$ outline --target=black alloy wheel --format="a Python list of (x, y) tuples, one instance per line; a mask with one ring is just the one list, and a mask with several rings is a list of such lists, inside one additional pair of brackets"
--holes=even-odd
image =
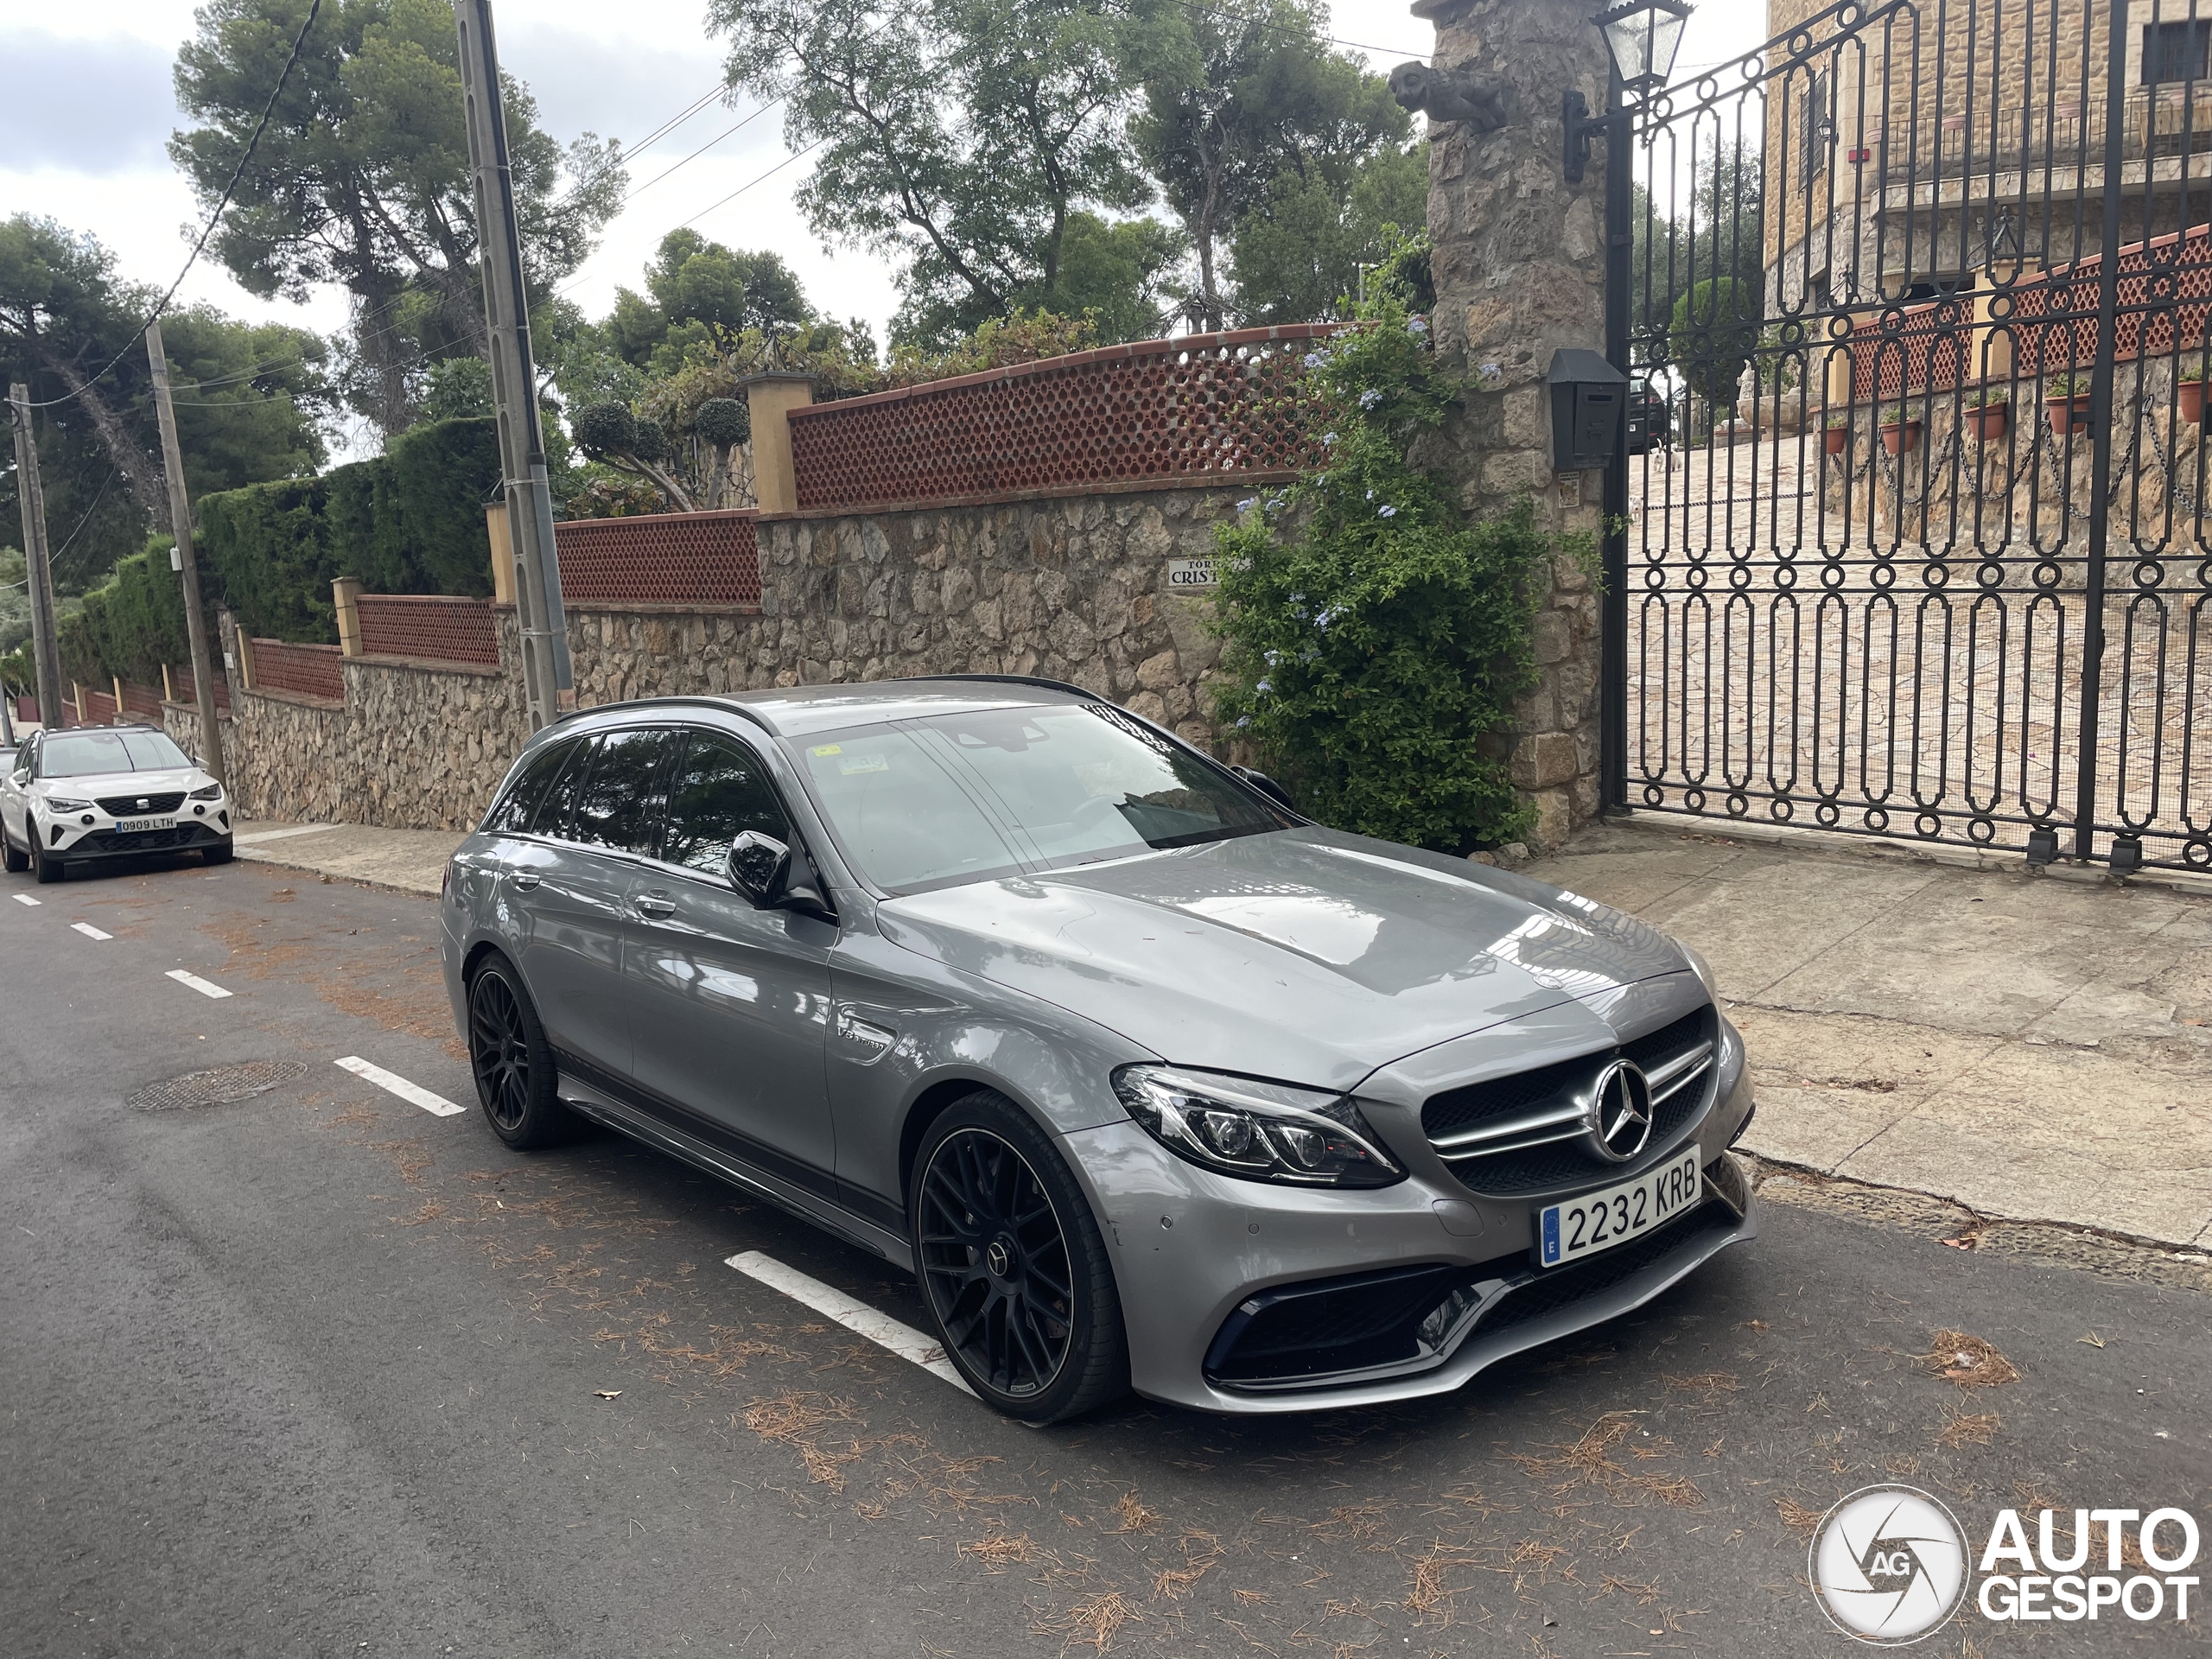
[(1067, 1360), (1074, 1309), (1069, 1248), (1051, 1200), (1027, 1160), (1007, 1141), (983, 1128), (963, 1128), (941, 1141), (922, 1179), (920, 1234), (925, 1275), (937, 1315), (950, 1343), (995, 1391), (1015, 1399), (1033, 1398), (1050, 1388)]
[(8, 874), (20, 874), (29, 867), (29, 855), (16, 847), (12, 839), (7, 836), (3, 828), (0, 828), (0, 868), (3, 868)]
[(493, 1131), (508, 1145), (522, 1150), (548, 1145), (565, 1137), (572, 1120), (555, 1096), (555, 1077), (550, 1047), (533, 1007), (507, 964), (495, 958), (479, 969), (470, 982), (468, 993), (468, 1050), (480, 1104)]

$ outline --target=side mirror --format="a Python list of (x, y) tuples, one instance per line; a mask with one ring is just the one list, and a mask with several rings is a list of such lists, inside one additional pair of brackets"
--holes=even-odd
[(728, 857), (728, 877), (733, 887), (758, 908), (784, 908), (835, 923), (837, 915), (827, 899), (818, 874), (802, 846), (794, 848), (761, 832), (743, 830), (733, 841)]
[(728, 872), (731, 885), (757, 907), (767, 907), (778, 902), (790, 865), (791, 855), (786, 844), (760, 832), (747, 830), (734, 838), (728, 856)]
[(1231, 768), (1238, 776), (1261, 791), (1286, 808), (1296, 810), (1295, 805), (1287, 791), (1271, 778), (1253, 769), (1239, 766)]
[(17, 768), (12, 774), (11, 781), (18, 786), (26, 785), (30, 780), (30, 773), (28, 767)]

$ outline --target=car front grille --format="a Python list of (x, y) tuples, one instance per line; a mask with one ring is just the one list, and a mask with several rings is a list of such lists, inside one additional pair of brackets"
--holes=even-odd
[(1718, 1051), (1718, 1016), (1709, 1005), (1656, 1030), (1593, 1054), (1440, 1093), (1424, 1103), (1423, 1132), (1452, 1173), (1469, 1189), (1488, 1196), (1520, 1196), (1582, 1182), (1601, 1173), (1629, 1176), (1645, 1159), (1620, 1166), (1601, 1158), (1584, 1140), (1584, 1109), (1601, 1071), (1617, 1057), (1635, 1063), (1649, 1078), (1654, 1116), (1646, 1157), (1663, 1152), (1699, 1115), (1711, 1096)]
[(186, 798), (182, 791), (140, 796), (123, 795), (99, 798), (97, 803), (102, 811), (117, 817), (128, 817), (170, 815), (178, 810)]
[(173, 850), (194, 845), (204, 837), (213, 838), (213, 830), (197, 822), (167, 830), (131, 833), (95, 831), (85, 835), (66, 850), (70, 856)]

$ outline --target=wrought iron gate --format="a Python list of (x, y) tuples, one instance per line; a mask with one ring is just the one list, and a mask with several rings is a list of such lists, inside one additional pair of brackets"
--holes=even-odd
[(2212, 324), (2212, 0), (1854, 0), (1801, 4), (1805, 20), (1757, 52), (1617, 109), (1609, 149), (1609, 353), (1666, 404), (1665, 441), (1630, 456), (1610, 482), (1606, 791), (1616, 806), (2019, 849), (2028, 855), (2212, 869), (2212, 545), (2205, 536), (2204, 372)]

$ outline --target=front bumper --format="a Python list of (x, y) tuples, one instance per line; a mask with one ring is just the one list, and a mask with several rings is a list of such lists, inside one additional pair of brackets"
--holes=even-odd
[(130, 857), (228, 845), (232, 839), (226, 804), (203, 817), (180, 816), (169, 830), (132, 832), (117, 830), (113, 818), (94, 812), (95, 823), (88, 827), (81, 823), (82, 815), (70, 815), (61, 822), (62, 836), (55, 840), (53, 823), (31, 826), (41, 832), (41, 850), (50, 859), (68, 863)]
[[(1371, 1404), (1452, 1391), (1497, 1360), (1617, 1317), (1656, 1297), (1730, 1245), (1757, 1236), (1757, 1208), (1747, 1181), (1726, 1152), (1753, 1109), (1738, 1044), (1696, 1124), (1666, 1155), (1697, 1148), (1709, 1195), (1697, 1209), (1626, 1243), (1561, 1268), (1541, 1270), (1532, 1262), (1533, 1203), (1474, 1202), (1456, 1181), (1419, 1169), (1395, 1186), (1363, 1192), (1300, 1190), (1215, 1176), (1178, 1160), (1133, 1122), (1107, 1125), (1067, 1136), (1073, 1161), (1108, 1229), (1129, 1345), (1133, 1387), (1147, 1396), (1203, 1410), (1243, 1414), (1280, 1414)], [(1319, 1294), (1296, 1315), (1308, 1321), (1306, 1358), (1287, 1368), (1252, 1363), (1253, 1310)], [(1312, 1357), (1325, 1342), (1338, 1344), (1326, 1363)]]

